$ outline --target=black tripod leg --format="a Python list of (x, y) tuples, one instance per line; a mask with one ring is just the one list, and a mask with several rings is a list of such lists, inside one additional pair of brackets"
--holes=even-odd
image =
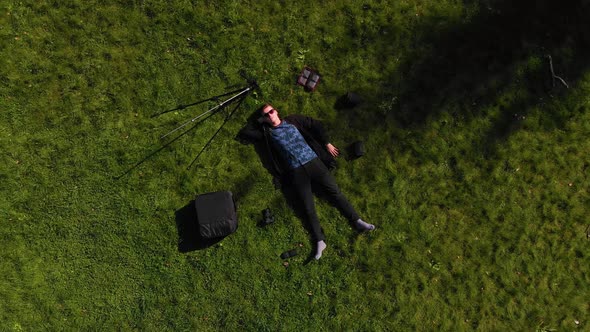
[(182, 133), (156, 150), (152, 152), (122, 174), (114, 178), (118, 180), (129, 173), (152, 157), (165, 148), (169, 146), (176, 141), (193, 130), (211, 116), (215, 114), (213, 113), (203, 119), (195, 124), (193, 126)]
[(239, 100), (237, 104), (234, 108), (228, 115), (222, 124), (205, 145), (189, 165), (187, 168), (187, 170), (191, 168), (193, 164), (197, 161), (200, 156), (211, 143), (216, 136), (230, 119), (235, 112), (240, 106), (243, 101), (246, 97), (248, 95), (246, 95)]
[(239, 89), (234, 91), (233, 91), (202, 100), (185, 105), (180, 105), (173, 109), (168, 110), (152, 115), (151, 118), (154, 118), (162, 115), (167, 113), (179, 110), (183, 110), (189, 107), (193, 106), (209, 101), (216, 101), (220, 98), (233, 94), (237, 93), (243, 90), (244, 89)]

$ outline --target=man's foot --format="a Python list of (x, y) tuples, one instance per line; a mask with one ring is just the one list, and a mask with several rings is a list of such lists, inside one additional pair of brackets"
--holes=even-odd
[(321, 258), (323, 250), (326, 249), (327, 246), (323, 240), (322, 241), (318, 241), (316, 247), (316, 255), (313, 257), (317, 260), (319, 260)]
[(355, 228), (359, 231), (371, 231), (375, 229), (375, 226), (372, 224), (367, 223), (361, 219), (358, 219), (358, 220), (354, 222)]

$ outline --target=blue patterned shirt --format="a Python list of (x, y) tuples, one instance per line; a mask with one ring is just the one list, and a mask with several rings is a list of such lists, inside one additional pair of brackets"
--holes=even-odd
[(272, 127), (270, 133), (271, 139), (278, 149), (280, 154), (287, 162), (290, 169), (294, 169), (305, 164), (315, 158), (317, 158), (317, 154), (313, 151), (299, 131), (295, 126), (284, 121), (276, 127)]

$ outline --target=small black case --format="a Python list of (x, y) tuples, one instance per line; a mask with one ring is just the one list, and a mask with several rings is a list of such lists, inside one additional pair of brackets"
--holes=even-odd
[(282, 258), (280, 259), (286, 259), (297, 255), (298, 254), (296, 249), (293, 249), (282, 253), (280, 257)]
[(356, 141), (348, 146), (347, 149), (347, 156), (348, 160), (352, 160), (357, 159), (364, 155), (365, 154), (365, 150), (364, 143), (361, 141)]

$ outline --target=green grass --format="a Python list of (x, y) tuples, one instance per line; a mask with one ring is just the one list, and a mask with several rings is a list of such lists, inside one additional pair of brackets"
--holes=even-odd
[[(587, 61), (590, 42), (587, 1), (561, 7), (548, 2), (458, 1), (216, 1), (124, 1), (98, 2), (4, 1), (0, 10), (0, 331), (68, 330), (357, 330), (361, 331), (408, 330), (588, 330), (590, 308), (588, 227), (590, 144), (590, 74)], [(311, 247), (309, 237), (252, 148), (232, 139), (253, 110), (264, 102), (271, 102), (284, 114), (300, 113), (321, 118), (330, 129), (333, 143), (342, 148), (354, 140), (364, 140), (368, 154), (353, 162), (342, 160), (334, 174), (341, 187), (365, 219), (379, 228), (371, 234), (357, 235), (334, 209), (318, 199), (318, 211), (329, 245), (321, 261), (304, 264)], [(240, 224), (237, 232), (209, 249), (180, 253), (175, 215), (199, 193), (229, 189), (238, 197)], [(132, 167), (160, 146), (159, 137), (183, 121), (208, 109), (213, 103), (152, 118), (154, 114), (218, 94), (245, 83), (238, 73), (243, 69), (261, 82), (262, 94), (253, 94), (190, 170), (185, 168), (224, 120), (217, 115), (137, 167)], [(317, 91), (307, 94), (294, 81), (304, 64), (318, 69), (323, 77)], [(353, 110), (335, 110), (335, 101), (348, 90), (358, 92), (366, 102)], [(268, 206), (275, 212), (277, 223), (264, 228), (256, 227), (262, 209)], [(555, 73), (569, 82), (569, 90), (558, 81), (553, 87), (546, 54), (552, 56)], [(279, 254), (297, 246), (301, 254), (284, 266)]]

